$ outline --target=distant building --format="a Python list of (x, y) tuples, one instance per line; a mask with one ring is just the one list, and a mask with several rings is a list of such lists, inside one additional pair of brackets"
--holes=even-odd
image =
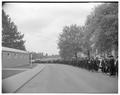
[(29, 53), (26, 51), (24, 51), (16, 49), (6, 47), (2, 47), (2, 68), (7, 68), (20, 66), (25, 65), (30, 63)]
[(32, 57), (33, 60), (40, 59), (46, 56), (43, 55), (43, 53), (40, 53), (32, 52), (31, 51)]

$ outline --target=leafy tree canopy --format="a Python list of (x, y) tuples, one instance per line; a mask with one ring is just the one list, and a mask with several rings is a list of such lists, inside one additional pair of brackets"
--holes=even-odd
[(3, 9), (2, 12), (2, 46), (13, 48), (22, 50), (26, 50), (24, 45), (25, 41), (23, 40), (24, 34), (21, 34), (19, 31), (18, 33), (17, 26), (13, 23), (15, 22), (12, 22), (10, 17), (7, 15), (6, 14)]
[(82, 51), (83, 46), (82, 48), (83, 33), (83, 28), (76, 25), (72, 25), (70, 26), (65, 26), (62, 33), (59, 38), (59, 42), (58, 45), (60, 50), (60, 54), (62, 58), (67, 59), (72, 59), (70, 58), (75, 57), (77, 60), (77, 53), (80, 51)]
[(100, 52), (104, 52), (105, 51), (113, 48), (117, 49), (118, 45), (118, 3), (104, 3), (106, 4), (102, 4), (96, 7), (92, 13), (88, 16), (86, 23), (86, 30), (87, 34), (92, 34), (87, 36), (90, 36), (87, 38), (92, 38), (90, 37), (95, 36), (93, 40), (93, 41), (95, 44), (95, 48), (97, 48)]

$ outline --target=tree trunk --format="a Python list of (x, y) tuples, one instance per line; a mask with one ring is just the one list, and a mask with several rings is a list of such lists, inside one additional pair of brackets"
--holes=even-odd
[(90, 58), (90, 52), (91, 51), (87, 50), (88, 54), (88, 58)]
[(77, 52), (75, 52), (75, 56), (77, 62), (78, 59)]

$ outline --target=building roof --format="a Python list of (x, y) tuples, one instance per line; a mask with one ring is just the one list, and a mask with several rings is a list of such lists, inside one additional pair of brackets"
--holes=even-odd
[(2, 51), (7, 51), (20, 53), (27, 53), (29, 52), (17, 49), (5, 47), (2, 47)]

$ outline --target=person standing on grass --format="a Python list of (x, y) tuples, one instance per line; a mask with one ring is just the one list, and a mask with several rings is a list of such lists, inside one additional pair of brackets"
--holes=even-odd
[(96, 59), (95, 63), (96, 62), (95, 66), (95, 70), (98, 71), (100, 62), (97, 57)]
[(102, 70), (102, 58), (99, 58), (99, 70)]
[(114, 56), (110, 56), (110, 62), (109, 60), (110, 66), (110, 76), (115, 75), (115, 63), (114, 65), (115, 61), (113, 57)]
[(115, 70), (117, 77), (118, 75), (118, 55), (115, 60)]
[(102, 67), (102, 72), (105, 73), (105, 58), (102, 59), (102, 65), (101, 63)]

